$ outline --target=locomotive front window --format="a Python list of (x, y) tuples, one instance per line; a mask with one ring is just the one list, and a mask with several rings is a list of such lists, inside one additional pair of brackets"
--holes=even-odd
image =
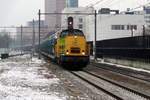
[(84, 36), (83, 32), (78, 30), (74, 30), (74, 35), (80, 36)]
[(80, 36), (84, 36), (83, 32), (79, 30), (74, 30), (76, 29), (72, 30), (66, 30), (62, 31), (60, 37), (71, 36), (75, 36), (73, 35)]

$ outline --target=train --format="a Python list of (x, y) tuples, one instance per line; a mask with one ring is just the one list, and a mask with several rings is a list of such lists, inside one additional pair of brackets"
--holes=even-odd
[(74, 65), (76, 65), (76, 68), (82, 68), (87, 66), (89, 62), (90, 49), (90, 45), (86, 42), (86, 38), (83, 32), (84, 31), (82, 31), (78, 29), (74, 29), (72, 23), (73, 25), (72, 16), (70, 21), (68, 17), (68, 29), (61, 30), (57, 32), (56, 33), (51, 35), (46, 39), (43, 41), (40, 47), (40, 50), (43, 52), (47, 53), (52, 59), (54, 61), (63, 66), (67, 66), (71, 65), (70, 67)]

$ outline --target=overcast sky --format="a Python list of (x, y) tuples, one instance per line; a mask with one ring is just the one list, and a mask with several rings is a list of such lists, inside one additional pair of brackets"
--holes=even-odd
[[(2, 26), (21, 25), (21, 24), (25, 25), (26, 22), (31, 20), (34, 19), (32, 18), (37, 19), (38, 8), (39, 9), (41, 9), (43, 13), (44, 11), (44, 0), (0, 0), (0, 26)], [(101, 0), (101, 3), (95, 6), (95, 8), (107, 7), (111, 7), (112, 9), (116, 9), (125, 10), (127, 8), (133, 8), (140, 5), (145, 4), (145, 3), (150, 0)], [(100, 0), (83, 0), (79, 0), (79, 5), (82, 6), (86, 6), (91, 4), (91, 3), (93, 4)]]

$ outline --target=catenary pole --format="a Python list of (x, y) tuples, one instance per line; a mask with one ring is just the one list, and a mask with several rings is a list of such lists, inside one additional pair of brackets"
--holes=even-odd
[(34, 56), (35, 48), (35, 22), (33, 18), (33, 39), (32, 44), (33, 48), (32, 46), (33, 50), (32, 48), (33, 52), (32, 50), (32, 56)]
[(23, 41), (22, 37), (23, 31), (23, 26), (21, 24), (21, 54), (22, 56), (23, 45)]
[(39, 8), (39, 14), (38, 12), (39, 18), (39, 46), (38, 47), (39, 59), (41, 59), (40, 55), (41, 57), (40, 52), (40, 37), (41, 39), (40, 34), (40, 30), (41, 32), (40, 28), (41, 24), (40, 26), (41, 22), (40, 24), (41, 20), (41, 10)]
[(97, 11), (95, 9), (95, 26), (94, 31), (95, 29), (94, 40), (94, 44), (93, 42), (94, 46), (93, 44), (94, 55), (94, 59), (96, 62), (97, 58), (96, 51), (97, 48), (96, 47), (97, 35)]

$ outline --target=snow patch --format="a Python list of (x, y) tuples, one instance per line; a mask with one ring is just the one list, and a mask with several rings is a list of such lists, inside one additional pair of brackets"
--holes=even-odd
[(53, 94), (50, 94), (49, 92), (49, 94), (45, 92), (38, 92), (34, 91), (29, 88), (16, 87), (12, 87), (4, 86), (0, 85), (0, 90), (1, 94), (2, 94), (4, 95), (0, 97), (1, 100), (66, 100), (66, 97), (59, 97)]
[[(43, 60), (39, 60), (38, 58), (27, 59), (30, 58), (29, 55), (24, 55), (26, 56), (21, 56), (15, 57), (15, 59), (11, 58), (3, 61), (0, 61), (0, 100), (66, 100), (67, 96), (62, 93), (56, 92), (57, 88), (60, 84), (60, 80), (45, 67), (41, 67), (41, 66), (44, 62)], [(21, 60), (18, 60), (19, 58)], [(16, 58), (17, 60), (15, 60)], [(53, 89), (54, 91), (52, 91)], [(51, 89), (52, 87), (52, 90)]]
[(32, 58), (32, 62), (35, 63), (42, 63), (43, 61), (37, 58)]
[(110, 63), (106, 62), (102, 62), (102, 63), (114, 66), (124, 68), (132, 69), (133, 70), (145, 72), (150, 73), (150, 71), (149, 70), (139, 69), (141, 68), (136, 68), (128, 66), (121, 65)]

